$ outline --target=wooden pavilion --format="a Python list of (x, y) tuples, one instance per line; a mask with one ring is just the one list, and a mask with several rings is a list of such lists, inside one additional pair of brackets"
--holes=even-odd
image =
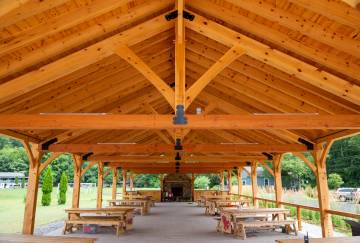
[[(356, 0), (184, 0), (4, 0), (0, 4), (0, 133), (23, 141), (30, 160), (29, 183), (25, 209), (23, 234), (33, 234), (39, 175), (56, 157), (65, 152), (74, 154), (74, 178), (73, 207), (78, 207), (81, 176), (93, 165), (99, 165), (99, 187), (98, 206), (101, 205), (101, 195), (104, 167), (112, 168), (117, 182), (117, 168), (138, 173), (214, 173), (236, 170), (239, 177), (244, 166), (261, 164), (274, 175), (277, 205), (282, 203), (281, 155), (288, 151), (299, 157), (313, 170), (317, 180), (323, 237), (332, 235), (331, 216), (335, 212), (330, 209), (326, 170), (326, 156), (334, 140), (360, 132), (360, 12)], [(256, 201), (256, 169), (252, 169), (253, 193)], [(41, 164), (42, 154), (52, 151), (52, 156)], [(303, 152), (311, 152), (314, 162), (306, 158)], [(91, 161), (85, 169), (83, 161)]]

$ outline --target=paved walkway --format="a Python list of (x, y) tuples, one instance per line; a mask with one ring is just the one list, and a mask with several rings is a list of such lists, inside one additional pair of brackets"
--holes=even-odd
[[(187, 203), (161, 203), (151, 209), (151, 213), (146, 216), (135, 216), (134, 229), (117, 238), (112, 229), (102, 229), (100, 234), (92, 235), (84, 235), (89, 237), (93, 236), (97, 237), (99, 243), (116, 242), (146, 242), (153, 243), (174, 242), (178, 243), (199, 242), (222, 242), (226, 243), (241, 242), (263, 243), (268, 242), (274, 243), (276, 239), (295, 238), (295, 235), (288, 235), (278, 232), (270, 232), (254, 233), (248, 234), (248, 239), (244, 241), (235, 238), (231, 235), (226, 235), (216, 232), (216, 221), (211, 217), (204, 215), (204, 209)], [(62, 230), (53, 231), (48, 235), (60, 235)], [(76, 233), (70, 234), (71, 236), (82, 235), (80, 231)]]

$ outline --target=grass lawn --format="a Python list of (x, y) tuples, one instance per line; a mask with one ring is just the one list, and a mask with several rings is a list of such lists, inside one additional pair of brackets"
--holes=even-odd
[[(0, 191), (0, 216), (1, 222), (0, 233), (10, 233), (21, 232), (24, 212), (26, 189), (4, 189)], [(57, 188), (54, 188), (52, 194), (52, 202), (50, 206), (45, 207), (41, 205), (41, 200), (42, 192), (39, 188), (38, 203), (36, 214), (36, 226), (49, 223), (58, 220), (65, 219), (66, 215), (63, 209), (71, 207), (72, 197), (72, 190), (70, 187), (67, 193), (67, 200), (66, 205), (57, 205), (57, 195), (58, 193)], [(96, 207), (96, 188), (86, 189), (81, 188), (80, 207)], [(111, 199), (111, 188), (104, 188), (103, 197), (104, 202), (109, 199)]]

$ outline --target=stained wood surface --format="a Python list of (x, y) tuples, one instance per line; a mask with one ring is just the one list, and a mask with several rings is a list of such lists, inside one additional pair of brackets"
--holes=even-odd
[(38, 236), (28, 235), (8, 234), (0, 234), (0, 242), (5, 243), (38, 243), (42, 242), (57, 243), (57, 242), (62, 243), (92, 243), (96, 241), (96, 238), (74, 237), (53, 236)]
[[(343, 237), (325, 238), (310, 238), (310, 242), (313, 243), (336, 243), (340, 242), (345, 243), (356, 243), (360, 242), (360, 236), (356, 236), (352, 237)], [(276, 240), (276, 242), (281, 243), (302, 243), (305, 241), (302, 239), (297, 239), (287, 240), (283, 239), (285, 240)]]

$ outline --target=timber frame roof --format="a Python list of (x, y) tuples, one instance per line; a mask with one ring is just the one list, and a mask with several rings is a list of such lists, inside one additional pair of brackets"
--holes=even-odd
[[(358, 133), (360, 128), (360, 10), (345, 3), (357, 1), (325, 0), (190, 0), (86, 0), (5, 1), (0, 8), (0, 133), (37, 144), (52, 152), (95, 153), (86, 157), (92, 161), (108, 162), (140, 172), (164, 172), (174, 169), (176, 152), (173, 148), (176, 139), (180, 138), (185, 148), (182, 152), (184, 172), (216, 172), (222, 169), (245, 165), (246, 161), (257, 160), (262, 161), (277, 153), (308, 151), (326, 141)], [(172, 126), (172, 119), (179, 104), (185, 107), (188, 125)], [(195, 115), (199, 107), (203, 115)]]

